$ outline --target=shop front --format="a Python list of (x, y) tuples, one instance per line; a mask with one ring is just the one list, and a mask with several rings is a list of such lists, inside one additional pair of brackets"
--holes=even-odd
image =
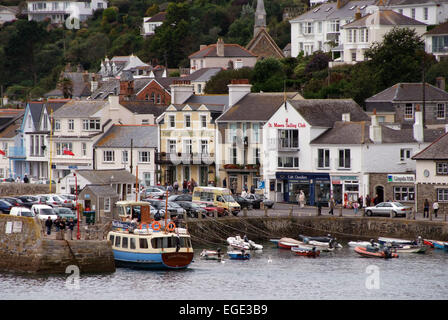
[(389, 173), (369, 173), (369, 190), (373, 200), (373, 198), (378, 196), (378, 202), (387, 201), (397, 201), (409, 206), (415, 206), (415, 174)]
[(360, 195), (360, 185), (358, 176), (331, 176), (332, 195), (335, 200), (337, 204), (342, 204), (346, 207), (351, 207), (350, 204), (357, 201)]
[(330, 178), (329, 174), (323, 173), (304, 173), (282, 172), (276, 172), (277, 186), (278, 184), (277, 191), (281, 189), (283, 196), (283, 202), (297, 203), (297, 196), (302, 189), (306, 198), (306, 205), (316, 206), (319, 201), (323, 206), (327, 206), (330, 198), (330, 194), (331, 190), (330, 185)]

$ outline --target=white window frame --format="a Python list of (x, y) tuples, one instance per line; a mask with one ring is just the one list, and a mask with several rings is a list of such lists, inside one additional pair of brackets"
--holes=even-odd
[(448, 162), (436, 162), (436, 175), (439, 175), (444, 176), (448, 175)]
[[(176, 122), (175, 115), (168, 115), (169, 127), (171, 128), (175, 128), (176, 124)], [(174, 127), (173, 125), (174, 123)]]
[(114, 150), (104, 150), (103, 153), (103, 162), (106, 163), (111, 163), (115, 162), (115, 154)]
[(74, 119), (69, 119), (68, 122), (68, 131), (74, 131)]
[[(330, 168), (330, 159), (331, 153), (330, 149), (326, 148), (319, 148), (317, 151), (317, 168), (322, 169), (326, 169)], [(320, 164), (319, 158), (320, 160), (319, 153), (322, 152), (322, 167)], [(328, 162), (328, 166), (327, 164)]]
[(174, 139), (168, 139), (167, 142), (167, 153), (176, 153), (177, 151), (177, 141)]
[[(406, 103), (404, 107), (404, 119), (407, 120), (413, 120), (414, 118), (414, 105), (411, 103)], [(407, 112), (410, 110), (411, 112), (412, 113)], [(411, 108), (411, 111), (410, 109), (408, 108)]]
[[(191, 114), (185, 114), (184, 117), (184, 127), (187, 128), (192, 128), (192, 121)], [(188, 117), (188, 121), (187, 123), (187, 119)]]
[(438, 189), (437, 190), (437, 198), (438, 202), (448, 202), (448, 189), (444, 188), (440, 188)]
[[(298, 156), (278, 156), (277, 161), (277, 167), (280, 168), (299, 168), (299, 164), (300, 164)], [(286, 166), (284, 165), (288, 163), (288, 159), (292, 159), (292, 166)]]
[(148, 151), (139, 151), (138, 153), (138, 157), (139, 163), (150, 163), (150, 152)]
[(437, 107), (436, 111), (437, 115), (437, 119), (445, 119), (446, 117), (446, 109), (445, 104), (441, 103), (438, 103), (436, 109)]
[(109, 198), (104, 198), (104, 211), (106, 212), (110, 212), (111, 210), (110, 211), (111, 207), (110, 205), (111, 203), (111, 199)]
[(61, 130), (60, 121), (59, 119), (55, 119), (54, 122), (54, 131), (58, 132), (59, 131)]
[(87, 154), (87, 144), (86, 142), (82, 142), (81, 145), (81, 150), (82, 156), (86, 156)]
[(122, 163), (128, 163), (129, 159), (128, 158), (128, 152), (127, 150), (123, 150), (122, 153)]
[(401, 148), (400, 151), (400, 161), (404, 161), (412, 159), (411, 158), (412, 153), (412, 149), (408, 148)]

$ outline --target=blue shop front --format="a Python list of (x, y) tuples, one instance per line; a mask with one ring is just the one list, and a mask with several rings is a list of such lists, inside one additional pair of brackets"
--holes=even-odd
[(306, 205), (315, 206), (319, 201), (323, 206), (327, 206), (331, 193), (330, 175), (326, 173), (279, 172), (276, 173), (277, 184), (278, 188), (281, 188), (283, 195), (283, 201), (291, 203), (297, 203), (297, 194), (299, 194), (301, 189), (305, 193), (306, 201)]

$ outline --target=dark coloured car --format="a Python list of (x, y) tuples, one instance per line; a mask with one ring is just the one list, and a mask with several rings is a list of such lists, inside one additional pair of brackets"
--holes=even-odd
[(9, 202), (2, 200), (0, 200), (0, 213), (9, 214), (12, 207), (13, 207)]
[(12, 197), (4, 197), (0, 199), (1, 200), (7, 201), (8, 202), (13, 206), (23, 206), (23, 202), (20, 199)]
[(183, 201), (187, 201), (191, 202), (192, 200), (192, 195), (190, 194), (180, 194), (176, 195), (172, 195), (168, 197), (168, 201), (176, 201), (174, 202)]
[(41, 204), (40, 200), (39, 198), (35, 196), (25, 195), (26, 196), (21, 196), (17, 197), (18, 199), (22, 201), (24, 207), (30, 208), (35, 204)]
[(189, 201), (176, 201), (176, 203), (182, 207), (186, 212), (189, 217), (195, 218), (199, 217), (199, 214), (202, 214), (202, 217), (205, 217), (207, 214), (207, 210), (205, 210), (204, 206), (199, 205), (201, 204), (191, 202)]
[(237, 195), (233, 195), (233, 197), (238, 204), (240, 205), (241, 209), (247, 208), (248, 209), (252, 209), (252, 201), (250, 200)]
[[(179, 215), (179, 218), (183, 218), (183, 214), (185, 213), (185, 210), (174, 202), (168, 202), (168, 213), (170, 214), (170, 218), (174, 218)], [(144, 201), (146, 201), (150, 203), (154, 208), (160, 211), (165, 211), (166, 209), (166, 201), (164, 200), (148, 199), (144, 199)]]
[(271, 200), (267, 199), (264, 195), (254, 194), (248, 194), (245, 198), (251, 201), (252, 201), (252, 205), (254, 209), (260, 209), (261, 205), (259, 204), (263, 203), (265, 207), (272, 208), (274, 204), (275, 203)]

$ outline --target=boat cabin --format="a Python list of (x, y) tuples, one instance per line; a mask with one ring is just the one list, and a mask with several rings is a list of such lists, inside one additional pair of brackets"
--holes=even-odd
[(150, 203), (142, 201), (117, 201), (116, 205), (118, 209), (118, 216), (121, 221), (125, 221), (128, 219), (132, 220), (136, 218), (140, 221), (151, 221), (151, 212)]

